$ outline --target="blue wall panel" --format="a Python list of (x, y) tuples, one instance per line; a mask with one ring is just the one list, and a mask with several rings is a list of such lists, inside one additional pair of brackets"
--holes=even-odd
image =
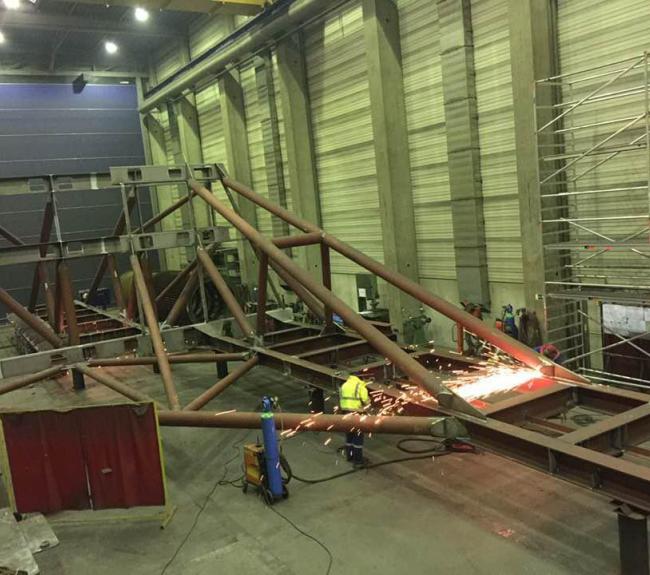
[[(137, 105), (137, 93), (134, 85), (87, 85), (80, 94), (74, 94), (71, 84), (0, 84), (0, 178), (99, 172), (106, 172), (111, 166), (138, 165), (145, 163)], [(119, 190), (103, 191), (66, 192), (57, 194), (57, 203), (64, 239), (77, 239), (109, 235), (121, 210)], [(40, 193), (33, 196), (0, 196), (0, 223), (28, 243), (38, 243), (43, 207), (48, 198)], [(24, 303), (28, 300), (34, 266), (7, 267), (0, 267), (0, 285)], [(73, 261), (71, 268), (76, 290), (87, 287), (97, 265), (97, 259)], [(147, 219), (152, 212), (148, 194), (144, 189), (140, 194), (143, 218)], [(128, 269), (124, 258), (120, 258), (121, 270)], [(50, 278), (54, 277), (54, 266), (50, 267)], [(0, 239), (0, 246), (8, 245), (4, 239)], [(6, 311), (0, 308), (0, 319)], [(134, 210), (134, 222), (138, 218)]]

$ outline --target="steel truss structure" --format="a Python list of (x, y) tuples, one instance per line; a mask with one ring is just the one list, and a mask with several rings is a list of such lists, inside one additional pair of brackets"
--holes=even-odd
[[(650, 55), (645, 53), (632, 58), (541, 80), (536, 83), (537, 137), (541, 199), (541, 218), (544, 244), (546, 275), (547, 329), (550, 339), (564, 351), (572, 368), (587, 373), (603, 382), (650, 385), (648, 381), (633, 381), (628, 378), (614, 378), (603, 371), (602, 352), (615, 353), (625, 344), (650, 357), (634, 340), (650, 337), (650, 333), (627, 335), (610, 332), (617, 340), (607, 345), (599, 341), (603, 322), (601, 304), (616, 304), (641, 307), (650, 305), (650, 226)], [(554, 102), (550, 108), (538, 102)]]
[[(1, 361), (2, 373), (23, 374), (0, 384), (0, 394), (69, 372), (79, 388), (87, 377), (137, 402), (151, 401), (157, 404), (161, 426), (259, 427), (259, 414), (235, 412), (211, 413), (202, 409), (257, 365), (270, 367), (307, 384), (311, 388), (335, 394), (349, 373), (371, 375), (373, 404), (398, 406), (393, 415), (280, 414), (275, 422), (286, 431), (348, 431), (353, 428), (379, 433), (430, 434), (448, 437), (469, 436), (473, 442), (489, 450), (587, 488), (642, 513), (650, 512), (650, 408), (646, 394), (594, 385), (585, 378), (558, 365), (334, 237), (229, 177), (221, 166), (145, 166), (112, 169), (112, 184), (121, 186), (124, 203), (124, 232), (130, 243), (136, 291), (144, 325), (135, 324), (140, 332), (101, 342), (66, 342), (46, 323), (47, 305), (41, 307), (39, 318), (15, 302), (13, 309), (33, 332), (56, 337), (38, 353)], [(195, 275), (206, 274), (229, 309), (230, 318), (177, 328), (171, 312), (162, 322), (148, 289), (137, 237), (131, 233), (128, 202), (130, 189), (158, 185), (184, 185), (189, 206), (200, 200), (251, 243), (258, 260), (259, 276), (255, 314), (246, 313), (208, 254), (213, 239), (194, 227), (190, 241), (197, 256), (178, 276), (177, 282), (188, 286)], [(453, 386), (453, 373), (479, 374), (483, 366), (475, 359), (442, 350), (399, 345), (389, 325), (367, 321), (332, 293), (329, 260), (331, 249), (466, 328), (511, 358), (512, 365), (535, 372), (531, 381), (479, 399), (464, 398)], [(216, 362), (221, 379), (186, 405), (181, 407), (171, 366), (176, 363)], [(271, 302), (266, 290), (272, 268), (320, 321), (309, 324), (277, 319), (278, 315), (267, 311)], [(152, 365), (159, 370), (167, 404), (163, 405), (102, 367), (117, 368), (128, 365)], [(248, 200), (290, 225), (296, 233), (282, 238), (267, 238), (240, 216), (237, 207)], [(284, 250), (319, 245), (322, 258), (322, 278), (316, 279), (287, 256)], [(85, 323), (82, 316), (93, 311), (80, 304), (67, 317), (68, 338)], [(223, 185), (232, 201), (229, 207), (209, 190), (209, 184)], [(24, 358), (29, 358), (38, 371), (28, 374)], [(227, 361), (238, 363), (229, 374), (224, 367)], [(343, 319), (344, 327), (333, 323), (333, 313)]]

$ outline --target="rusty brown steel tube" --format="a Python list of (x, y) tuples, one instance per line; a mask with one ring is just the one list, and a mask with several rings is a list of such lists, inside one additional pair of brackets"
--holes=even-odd
[(45, 322), (38, 317), (34, 315), (17, 301), (5, 290), (0, 287), (0, 303), (4, 304), (8, 309), (14, 313), (25, 323), (54, 347), (59, 348), (64, 346), (63, 342), (52, 330)]
[(273, 243), (280, 249), (313, 245), (321, 243), (322, 239), (322, 234), (318, 232), (311, 233), (307, 233), (294, 236), (285, 236), (273, 238)]
[(0, 225), (0, 235), (4, 237), (8, 242), (16, 246), (26, 245), (20, 238), (19, 238), (7, 229)]
[(67, 330), (69, 345), (80, 345), (80, 333), (77, 320), (74, 298), (73, 288), (68, 265), (64, 260), (61, 260), (57, 267), (58, 280), (60, 288), (59, 292), (61, 300), (61, 304), (65, 313)]
[(283, 268), (270, 259), (269, 264), (276, 273), (296, 295), (312, 312), (315, 316), (321, 319), (325, 319), (324, 310), (322, 304), (306, 289), (298, 282)]
[(176, 300), (164, 322), (167, 325), (175, 325), (176, 322), (186, 308), (189, 301), (198, 283), (199, 279), (198, 269), (196, 267), (191, 270), (187, 281), (181, 292)]
[(180, 404), (173, 380), (172, 374), (155, 312), (150, 298), (149, 293), (141, 266), (137, 255), (133, 254), (130, 258), (131, 264), (134, 274), (134, 280), (136, 287), (141, 299), (142, 306), (155, 354), (158, 361), (158, 365), (168, 401), (171, 409), (174, 410), (180, 409)]
[(168, 293), (172, 291), (180, 284), (187, 279), (190, 274), (196, 267), (197, 263), (196, 259), (195, 259), (176, 275), (172, 281), (156, 296), (155, 303), (157, 304), (161, 302)]
[(54, 377), (58, 375), (64, 375), (61, 373), (67, 369), (59, 365), (44, 370), (15, 379), (0, 386), (0, 395), (2, 395), (40, 381)]
[(266, 330), (267, 289), (268, 269), (268, 258), (265, 253), (261, 253), (259, 260), (258, 290), (257, 307), (257, 333), (259, 336), (263, 336)]
[(224, 301), (230, 312), (242, 331), (245, 338), (251, 338), (255, 336), (255, 331), (249, 322), (243, 309), (230, 289), (216, 266), (206, 251), (202, 248), (197, 248), (197, 256), (203, 268), (206, 272)]
[(107, 263), (108, 267), (108, 271), (111, 278), (116, 305), (119, 310), (126, 311), (126, 302), (125, 302), (118, 270), (117, 265), (117, 261), (114, 255), (112, 253), (108, 259)]
[(300, 267), (247, 222), (215, 197), (196, 181), (190, 179), (189, 184), (196, 192), (201, 197), (233, 225), (259, 249), (265, 253), (308, 289), (317, 298), (341, 317), (346, 324), (356, 331), (370, 343), (376, 351), (391, 360), (410, 378), (417, 384), (435, 396), (442, 406), (479, 416), (483, 415), (462, 398), (436, 380), (428, 370), (330, 291), (313, 279), (310, 273)]
[(328, 234), (313, 224), (296, 216), (287, 210), (258, 194), (246, 186), (229, 178), (223, 178), (224, 185), (306, 233), (323, 233), (323, 242), (336, 251), (421, 302), (456, 322), (461, 323), (466, 329), (511, 355), (529, 367), (540, 370), (546, 375), (559, 377), (581, 382), (589, 382), (585, 378), (553, 363), (543, 356), (502, 332), (495, 329), (462, 309), (431, 293), (415, 282), (398, 273), (391, 270), (384, 265), (349, 245)]
[[(108, 265), (108, 255), (103, 255), (88, 292), (87, 298), (89, 302), (92, 300), (106, 272)], [(123, 209), (113, 229), (112, 236), (118, 236), (122, 234), (126, 227), (127, 218)], [(131, 212), (136, 202), (136, 198), (135, 194), (131, 194), (127, 200), (127, 208), (129, 213)]]
[(231, 385), (255, 366), (259, 363), (258, 356), (253, 356), (235, 369), (226, 376), (187, 405), (183, 411), (198, 411), (228, 388)]
[(99, 383), (128, 398), (134, 401), (142, 402), (143, 401), (156, 403), (151, 397), (116, 379), (110, 375), (98, 369), (93, 369), (81, 364), (77, 364), (74, 368)]
[[(139, 234), (145, 232), (150, 228), (158, 223), (184, 205), (189, 201), (190, 197), (191, 196), (187, 195), (181, 198), (147, 221), (140, 227), (133, 231), (134, 234)], [(190, 195), (193, 197), (193, 193)]]
[[(33, 275), (33, 279), (28, 308), (31, 312), (35, 310), (40, 286), (42, 285), (44, 290), (49, 323), (52, 327), (56, 327), (56, 305), (55, 296), (49, 282), (47, 266), (46, 262), (38, 262)], [(51, 232), (54, 216), (54, 209), (52, 201), (49, 201), (45, 207), (39, 240), (39, 255), (44, 258), (47, 253), (47, 244), (50, 240)]]
[[(241, 361), (247, 358), (245, 353), (213, 353), (205, 352), (203, 353), (193, 353), (173, 355), (168, 355), (168, 360), (170, 364), (212, 363), (218, 361)], [(158, 363), (157, 357), (143, 356), (141, 357), (105, 358), (90, 359), (87, 363), (89, 367), (116, 367), (125, 366), (154, 365)]]
[[(363, 416), (355, 414), (346, 415), (274, 413), (274, 420), (277, 429), (285, 430), (347, 432), (353, 429), (365, 432), (407, 435), (431, 435), (435, 419), (424, 417), (392, 416)], [(183, 411), (177, 412), (162, 411), (157, 414), (161, 426), (251, 429), (258, 429), (261, 425), (261, 414), (250, 412), (219, 413)]]

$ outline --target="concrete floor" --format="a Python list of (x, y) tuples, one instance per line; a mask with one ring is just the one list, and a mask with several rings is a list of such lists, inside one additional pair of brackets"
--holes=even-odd
[[(333, 557), (332, 574), (452, 573), (493, 574), (605, 574), (618, 572), (617, 520), (607, 501), (589, 492), (486, 453), (449, 456), (392, 465), (316, 485), (290, 483), (290, 498), (275, 509), (329, 548)], [(230, 486), (214, 486), (224, 475), (233, 480), (241, 475), (239, 448), (257, 437), (257, 431), (166, 428), (162, 430), (169, 494), (178, 511), (165, 531), (155, 523), (118, 522), (78, 525), (53, 524), (61, 545), (36, 556), (44, 575), (160, 574), (184, 540), (185, 542), (165, 574), (272, 574), (321, 575), (327, 572), (328, 556), (322, 548), (298, 532), (257, 497)], [(255, 410), (263, 393), (277, 395), (285, 411), (305, 411), (306, 392), (286, 377), (258, 367), (209, 405), (215, 410), (231, 409)], [(283, 443), (284, 452), (297, 475), (312, 478), (324, 477), (349, 468), (335, 453), (341, 439), (337, 436), (325, 447), (328, 434), (301, 434)], [(73, 394), (69, 380), (35, 385), (0, 398), (0, 407), (78, 404), (121, 400), (111, 391), (91, 383), (87, 391)], [(214, 365), (173, 367), (182, 402), (187, 402), (216, 380)], [(161, 400), (161, 381), (146, 368), (130, 368), (119, 376)], [(397, 437), (378, 435), (367, 441), (367, 454), (373, 462), (405, 456), (394, 447)], [(214, 489), (197, 522), (197, 513)]]

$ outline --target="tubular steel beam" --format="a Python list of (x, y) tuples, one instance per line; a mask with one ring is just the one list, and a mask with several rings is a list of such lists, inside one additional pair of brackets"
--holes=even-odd
[[(185, 309), (198, 283), (199, 279), (198, 268), (188, 266), (185, 270), (189, 270), (189, 276), (186, 283), (167, 316), (164, 321), (164, 325), (174, 325)], [(181, 272), (177, 277), (178, 278), (185, 272)]]
[(23, 377), (17, 378), (0, 386), (0, 395), (25, 387), (31, 384), (61, 375), (65, 368), (59, 366), (55, 366)]
[(0, 235), (6, 239), (10, 243), (14, 245), (25, 245), (25, 243), (15, 235), (3, 226), (0, 226)]
[(158, 295), (155, 300), (156, 304), (160, 303), (166, 297), (168, 293), (172, 291), (180, 284), (187, 279), (189, 275), (196, 267), (197, 263), (196, 259), (190, 263), (174, 277), (174, 278)]
[[(274, 418), (277, 429), (286, 430), (348, 432), (354, 429), (366, 432), (392, 434), (417, 435), (431, 435), (435, 425), (440, 422), (440, 418), (413, 417), (381, 417), (352, 414), (346, 415), (328, 415), (275, 413)], [(198, 427), (256, 429), (261, 426), (261, 420), (260, 413), (237, 412), (233, 413), (202, 413), (186, 411), (180, 412), (161, 411), (157, 414), (160, 425), (178, 427)]]
[(243, 333), (245, 338), (253, 338), (255, 335), (255, 331), (249, 322), (244, 311), (222, 276), (218, 269), (206, 251), (202, 248), (197, 248), (197, 257), (221, 296)]
[(119, 310), (126, 311), (126, 302), (125, 302), (117, 264), (117, 259), (112, 253), (108, 259), (107, 266), (108, 264), (108, 271), (111, 278), (116, 305)]
[(76, 308), (74, 298), (73, 287), (68, 266), (63, 259), (57, 266), (58, 283), (60, 288), (59, 293), (61, 300), (61, 305), (65, 314), (68, 339), (69, 345), (80, 345), (80, 333), (76, 313)]
[[(88, 292), (88, 301), (91, 302), (106, 272), (108, 264), (108, 255), (104, 255), (101, 260)], [(121, 236), (126, 227), (127, 218), (123, 209), (113, 229), (113, 236)], [(127, 202), (127, 208), (130, 213), (135, 205), (137, 200), (135, 192), (129, 195)]]
[[(44, 262), (38, 262), (34, 272), (28, 308), (32, 312), (36, 307), (40, 285), (43, 286), (48, 314), (48, 320), (50, 325), (54, 327), (56, 323), (55, 310), (56, 306), (54, 293), (50, 285), (48, 277), (47, 264)], [(49, 242), (54, 218), (54, 207), (52, 199), (46, 204), (41, 229), (39, 240), (39, 255), (44, 258), (48, 248), (46, 244)]]
[[(246, 359), (246, 354), (242, 353), (216, 353), (205, 352), (201, 353), (193, 353), (173, 355), (167, 356), (170, 364), (213, 363), (216, 361), (241, 361)], [(129, 357), (98, 359), (92, 359), (88, 361), (88, 367), (97, 367), (151, 365), (157, 364), (158, 361), (156, 357)]]
[(63, 342), (52, 330), (45, 322), (38, 317), (34, 315), (17, 301), (5, 290), (0, 287), (0, 302), (4, 305), (25, 323), (54, 347), (57, 348), (63, 347)]
[(285, 269), (278, 265), (273, 261), (269, 259), (269, 265), (286, 284), (317, 318), (324, 319), (324, 312), (323, 307), (317, 299), (302, 285), (291, 276)]
[(412, 358), (396, 344), (363, 318), (329, 290), (316, 282), (308, 272), (297, 265), (269, 240), (262, 235), (252, 226), (209, 192), (205, 187), (193, 180), (188, 181), (193, 190), (243, 234), (256, 248), (265, 253), (281, 267), (298, 281), (325, 305), (329, 307), (341, 317), (345, 323), (369, 341), (378, 352), (393, 361), (417, 384), (436, 397), (440, 403), (449, 408), (482, 417), (481, 413), (459, 396), (432, 377), (428, 370)]
[(262, 253), (259, 259), (258, 295), (257, 304), (257, 332), (258, 336), (262, 337), (266, 330), (267, 291), (268, 267), (268, 257)]
[(78, 371), (101, 384), (126, 397), (134, 401), (141, 402), (152, 402), (158, 404), (154, 400), (147, 395), (120, 381), (108, 374), (98, 369), (92, 369), (82, 364), (79, 364), (74, 366)]
[(349, 245), (326, 233), (315, 225), (302, 219), (258, 194), (246, 186), (225, 176), (222, 181), (224, 185), (306, 233), (321, 233), (324, 241), (328, 246), (362, 267), (407, 293), (419, 301), (451, 319), (461, 324), (468, 330), (532, 368), (540, 370), (544, 375), (563, 378), (573, 381), (588, 383), (586, 379), (558, 365), (502, 332), (492, 327), (458, 307), (431, 293), (415, 282), (391, 270), (384, 265)]
[(283, 249), (320, 244), (322, 240), (322, 235), (319, 233), (307, 233), (294, 236), (285, 236), (273, 238), (273, 242), (278, 248)]
[(257, 356), (253, 356), (222, 379), (186, 406), (183, 411), (198, 411), (228, 388), (232, 384), (245, 374), (251, 369), (258, 364), (258, 360)]
[(155, 312), (149, 294), (142, 269), (137, 255), (133, 254), (130, 259), (132, 268), (134, 273), (134, 282), (142, 303), (143, 311), (149, 329), (149, 333), (157, 360), (169, 404), (172, 410), (180, 409), (180, 404), (173, 380), (171, 370)]
[(189, 195), (185, 195), (175, 202), (144, 223), (140, 227), (133, 231), (134, 234), (143, 233), (173, 213), (178, 209), (185, 205), (194, 194)]

